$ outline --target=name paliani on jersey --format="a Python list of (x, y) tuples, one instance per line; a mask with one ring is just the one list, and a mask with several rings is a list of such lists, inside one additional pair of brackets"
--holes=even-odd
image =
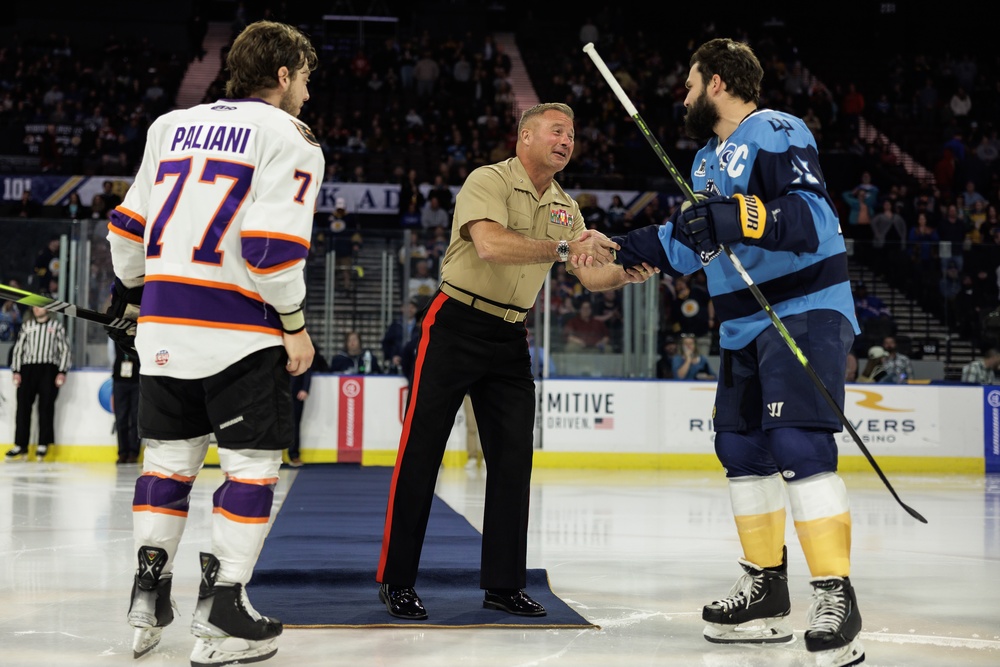
[(196, 122), (188, 124), (182, 124), (174, 128), (173, 135), (166, 152), (169, 154), (192, 151), (190, 150), (218, 151), (242, 155), (246, 153), (250, 139), (253, 133), (253, 128), (244, 125), (234, 124), (212, 124)]

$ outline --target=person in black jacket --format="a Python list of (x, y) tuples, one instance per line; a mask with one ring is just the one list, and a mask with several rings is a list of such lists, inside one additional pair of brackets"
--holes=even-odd
[(113, 395), (113, 406), (118, 448), (117, 464), (129, 464), (138, 462), (141, 442), (138, 431), (138, 420), (140, 389), (139, 361), (136, 355), (127, 352), (115, 344), (115, 358), (112, 371)]

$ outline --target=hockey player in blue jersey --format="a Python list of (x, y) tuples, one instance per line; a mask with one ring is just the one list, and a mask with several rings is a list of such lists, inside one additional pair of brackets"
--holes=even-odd
[(844, 242), (833, 202), (826, 190), (814, 138), (801, 120), (786, 113), (758, 108), (763, 68), (748, 45), (727, 39), (711, 39), (691, 56), (685, 101), (687, 134), (705, 144), (695, 157), (691, 177), (698, 203), (681, 207), (666, 224), (647, 227), (613, 239), (621, 245), (617, 260), (627, 267), (647, 263), (674, 275), (686, 275), (704, 268), (720, 328), (722, 359), (714, 411), (715, 449), (726, 474), (743, 557), (738, 561), (745, 572), (728, 596), (704, 606), (705, 636), (711, 643), (792, 641), (785, 543), (786, 491), (799, 541), (812, 577), (813, 597), (804, 641), (821, 666), (840, 667), (862, 663), (865, 654), (858, 640), (862, 621), (850, 579), (851, 518), (847, 490), (837, 473), (838, 453), (834, 435), (843, 427), (729, 259), (719, 256), (726, 244), (747, 270), (835, 400), (844, 406), (846, 356), (859, 330), (854, 313)]

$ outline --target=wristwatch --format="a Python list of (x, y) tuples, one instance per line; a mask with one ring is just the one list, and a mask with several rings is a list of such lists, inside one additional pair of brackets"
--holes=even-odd
[(569, 258), (570, 249), (568, 240), (560, 240), (557, 246), (556, 251), (559, 258), (560, 262), (567, 262)]

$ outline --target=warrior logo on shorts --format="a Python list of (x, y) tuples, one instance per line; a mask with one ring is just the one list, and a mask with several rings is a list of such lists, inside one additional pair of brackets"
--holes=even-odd
[(165, 366), (169, 361), (169, 352), (166, 350), (161, 350), (156, 353), (154, 358), (156, 365), (161, 366)]

